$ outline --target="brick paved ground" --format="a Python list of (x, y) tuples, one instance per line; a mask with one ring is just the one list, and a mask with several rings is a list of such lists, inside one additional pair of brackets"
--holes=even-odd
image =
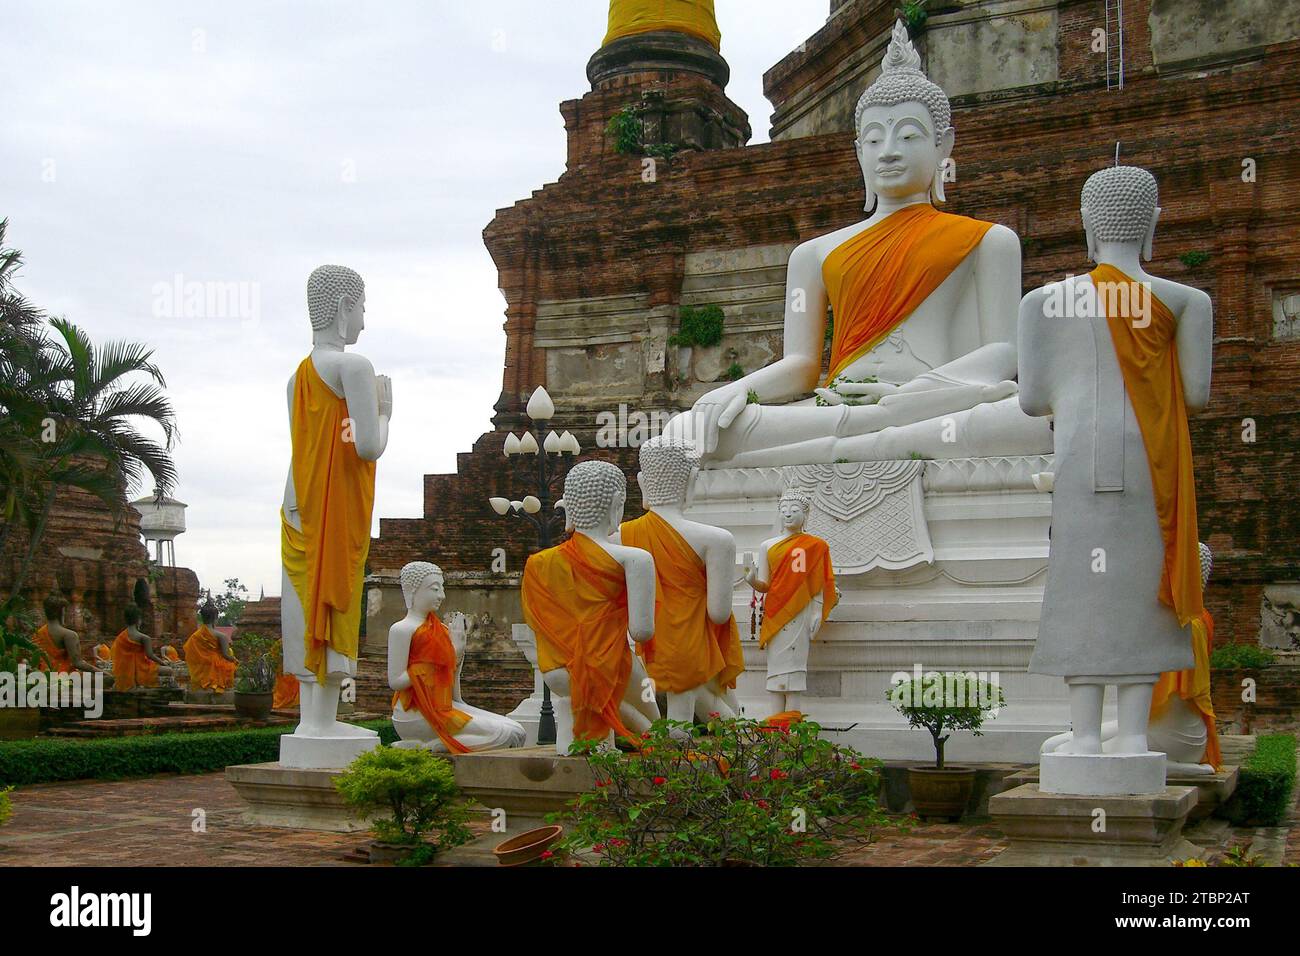
[[(14, 818), (0, 833), (0, 865), (116, 866), (147, 865), (187, 866), (351, 865), (357, 849), (368, 841), (364, 834), (337, 834), (247, 826), (241, 822), (242, 801), (220, 773), (191, 776), (163, 776), (115, 782), (92, 781), (25, 787), (13, 794)], [(874, 844), (848, 852), (835, 865), (896, 866), (972, 866), (997, 856), (1007, 846), (1001, 832), (990, 823), (930, 824), (911, 821), (909, 832), (886, 831)], [(1234, 829), (1219, 821), (1209, 821), (1188, 836), (1215, 852), (1238, 845), (1286, 862), (1300, 862), (1300, 818), (1293, 809), (1291, 831)], [(191, 824), (195, 808), (206, 810), (206, 833), (194, 833)]]

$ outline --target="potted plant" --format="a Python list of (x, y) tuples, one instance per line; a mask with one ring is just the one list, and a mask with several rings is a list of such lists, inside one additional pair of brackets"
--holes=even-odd
[(255, 720), (265, 720), (270, 716), (273, 704), (273, 694), (278, 672), (274, 645), (271, 640), (256, 634), (243, 635), (235, 642), (234, 653), (239, 662), (236, 669), (234, 695), (235, 712), (239, 716)]
[[(37, 626), (31, 616), (21, 611), (16, 611), (9, 617), (0, 619), (0, 674), (11, 674), (16, 685), (19, 664), (26, 664), (28, 670), (36, 670), (42, 662), (49, 662), (45, 654), (34, 642), (29, 635), (35, 632)], [(0, 740), (25, 739), (35, 737), (40, 730), (40, 712), (38, 708), (24, 707), (2, 707), (0, 711)]]
[(472, 835), (464, 824), (466, 808), (455, 783), (453, 767), (449, 761), (426, 750), (381, 746), (358, 756), (334, 784), (344, 801), (359, 818), (369, 820), (374, 841), (370, 849), (371, 862), (394, 862), (400, 865), (425, 865), (440, 851), (467, 842)]
[(890, 688), (888, 700), (907, 720), (911, 727), (928, 729), (934, 742), (936, 758), (935, 767), (913, 767), (908, 769), (908, 780), (913, 805), (918, 816), (957, 819), (963, 814), (972, 793), (976, 773), (973, 768), (945, 766), (944, 746), (954, 730), (969, 730), (976, 736), (982, 735), (981, 727), (986, 716), (997, 711), (1006, 701), (998, 684), (979, 681), (973, 673), (953, 672), (931, 672), (921, 677), (902, 681)]

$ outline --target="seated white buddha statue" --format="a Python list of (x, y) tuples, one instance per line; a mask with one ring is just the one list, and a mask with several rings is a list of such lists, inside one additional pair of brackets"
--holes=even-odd
[(459, 754), (524, 745), (525, 729), (514, 720), (469, 705), (463, 702), (460, 679), (468, 628), (464, 615), (455, 611), (445, 625), (436, 613), (445, 596), (444, 577), (440, 568), (428, 562), (411, 562), (404, 566), (399, 577), (408, 614), (389, 629), (388, 680), (394, 693), (392, 721), (399, 738), (398, 747)]
[[(667, 435), (695, 439), (709, 467), (769, 466), (924, 457), (953, 458), (1051, 453), (1053, 444), (1047, 422), (1024, 415), (1017, 403), (1016, 323), (1021, 290), (1021, 245), (1011, 228), (940, 212), (933, 204), (944, 201), (943, 172), (955, 140), (948, 98), (920, 69), (920, 59), (901, 22), (896, 23), (879, 78), (862, 95), (855, 110), (856, 147), (866, 186), (866, 220), (797, 245), (788, 262), (783, 356), (774, 363), (709, 392), (667, 426)], [(834, 314), (829, 368), (821, 374), (828, 304)]]

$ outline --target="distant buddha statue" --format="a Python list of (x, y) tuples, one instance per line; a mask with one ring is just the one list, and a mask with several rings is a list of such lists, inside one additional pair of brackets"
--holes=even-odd
[(1092, 174), (1083, 187), (1081, 209), (1090, 258), (1098, 265), (1089, 275), (1050, 284), (1026, 295), (1020, 310), (1020, 403), (1029, 415), (1054, 416), (1055, 456), (1049, 565), (1037, 640), (1029, 671), (1066, 678), (1071, 700), (1072, 739), (1055, 754), (1102, 754), (1101, 714), (1105, 685), (1117, 685), (1119, 725), (1105, 753), (1136, 755), (1148, 754), (1148, 722), (1158, 675), (1194, 668), (1192, 626), (1203, 610), (1189, 413), (1203, 409), (1209, 400), (1212, 347), (1212, 305), (1205, 292), (1148, 274), (1140, 262), (1149, 258), (1159, 212), (1155, 177), (1142, 168), (1118, 166)]
[(743, 653), (732, 607), (736, 545), (731, 532), (684, 518), (682, 513), (698, 458), (691, 444), (658, 436), (640, 445), (638, 480), (647, 514), (621, 525), (614, 541), (649, 552), (653, 556), (657, 585), (654, 637), (636, 647), (657, 690), (667, 695), (668, 718), (678, 721), (708, 720), (709, 715), (738, 716), (740, 708), (734, 693), (737, 676), (744, 671)]
[(556, 751), (565, 756), (574, 740), (608, 741), (614, 733), (626, 738), (647, 730), (660, 715), (643, 668), (628, 641), (644, 642), (654, 636), (656, 580), (653, 558), (644, 550), (612, 542), (626, 502), (626, 479), (618, 467), (607, 461), (590, 460), (576, 463), (565, 477), (564, 492), (566, 523), (573, 534), (558, 546), (533, 554), (526, 563), (520, 592), (524, 618), (536, 637), (537, 666), (555, 698)]
[(76, 671), (94, 672), (96, 667), (82, 658), (79, 635), (63, 625), (66, 602), (61, 596), (51, 594), (43, 603), (46, 624), (39, 628), (33, 637), (33, 642), (49, 657), (49, 664), (42, 662), (39, 669), (65, 673)]
[(160, 670), (170, 674), (170, 662), (154, 649), (151, 637), (140, 631), (141, 612), (138, 606), (129, 603), (123, 613), (125, 628), (117, 634), (111, 649), (115, 690), (130, 690), (137, 687), (144, 688), (158, 687)]
[(766, 594), (759, 645), (767, 651), (767, 689), (776, 718), (800, 714), (801, 696), (806, 690), (810, 644), (838, 601), (829, 547), (823, 539), (803, 531), (811, 508), (811, 494), (800, 489), (791, 489), (782, 494), (778, 505), (782, 533), (761, 543), (753, 565), (746, 568), (746, 579), (755, 590)]
[(292, 455), (281, 513), (283, 575), (281, 617), (285, 671), (297, 677), (301, 687), (301, 721), (293, 734), (282, 738), (281, 763), (318, 766), (321, 759), (350, 761), (356, 754), (357, 737), (377, 744), (376, 732), (336, 720), (342, 682), (355, 676), (362, 608), (362, 582), (369, 545), (375, 481), (375, 463), (387, 445), (392, 404), (391, 383), (386, 376), (377, 376), (369, 360), (345, 349), (356, 342), (365, 326), (365, 288), (361, 277), (352, 269), (328, 264), (313, 271), (306, 288), (314, 346), (287, 383)]
[(400, 740), (394, 746), (457, 754), (522, 746), (527, 738), (524, 728), (514, 720), (465, 704), (460, 683), (468, 626), (463, 613), (451, 614), (449, 626), (436, 614), (445, 597), (444, 577), (440, 568), (428, 562), (411, 562), (403, 567), (400, 576), (403, 595), (408, 610), (406, 616), (389, 628), (388, 685), (394, 690), (392, 720)]
[(209, 599), (199, 610), (200, 626), (188, 639), (184, 646), (184, 655), (189, 674), (189, 685), (192, 690), (204, 690), (216, 693), (223, 693), (233, 687), (238, 662), (230, 650), (230, 640), (228, 636), (214, 630), (218, 616), (218, 607)]
[(273, 709), (285, 709), (298, 706), (300, 701), (300, 689), (298, 681), (294, 675), (285, 673), (283, 667), (283, 646), (282, 641), (275, 641), (275, 654), (278, 671), (276, 682), (273, 688)]
[[(671, 420), (666, 433), (697, 439), (712, 467), (768, 466), (931, 457), (953, 458), (1050, 453), (1049, 426), (1023, 414), (1016, 403), (1016, 318), (1021, 289), (1021, 246), (1015, 232), (1003, 226), (938, 211), (933, 204), (944, 200), (944, 171), (955, 141), (949, 100), (920, 70), (920, 59), (901, 22), (896, 23), (880, 75), (860, 97), (855, 113), (856, 146), (867, 194), (865, 220), (796, 246), (788, 263), (783, 357), (777, 361), (703, 395), (690, 411)], [(830, 364), (824, 375), (821, 366), (828, 304), (833, 312)], [(817, 397), (780, 405), (815, 391)]]

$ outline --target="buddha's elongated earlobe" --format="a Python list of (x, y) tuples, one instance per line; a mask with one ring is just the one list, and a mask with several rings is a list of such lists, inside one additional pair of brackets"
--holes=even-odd
[(1097, 262), (1097, 250), (1093, 227), (1091, 227), (1089, 214), (1086, 208), (1081, 208), (1081, 218), (1084, 224), (1087, 247), (1087, 254), (1090, 261)]
[(944, 190), (944, 167), (941, 163), (935, 173), (931, 190), (931, 201), (934, 203), (941, 203), (946, 202), (946, 196)]
[(1157, 206), (1154, 210), (1150, 227), (1144, 240), (1142, 252), (1142, 257), (1144, 261), (1151, 261), (1153, 253), (1153, 245), (1154, 235), (1161, 212), (1161, 208)]

